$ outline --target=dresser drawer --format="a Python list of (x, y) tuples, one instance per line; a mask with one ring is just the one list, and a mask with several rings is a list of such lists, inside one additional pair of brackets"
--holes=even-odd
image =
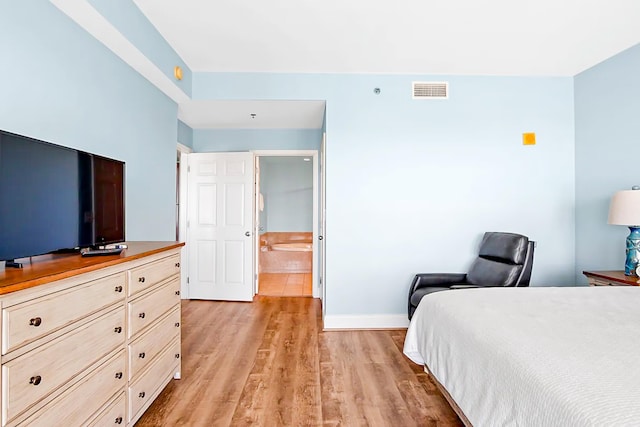
[(13, 418), (75, 376), (119, 346), (124, 345), (124, 326), (125, 318), (124, 307), (120, 307), (53, 340), (2, 365), (3, 422), (9, 421)]
[(177, 308), (167, 316), (162, 319), (147, 332), (129, 345), (129, 380), (133, 378), (157, 356), (180, 332), (180, 310)]
[(180, 343), (177, 339), (167, 346), (151, 364), (140, 379), (132, 383), (129, 389), (129, 420), (132, 420), (141, 410), (145, 408), (150, 399), (154, 398), (161, 387), (167, 383), (171, 378), (170, 373), (177, 371), (179, 363), (180, 353)]
[(126, 400), (125, 393), (123, 392), (103, 411), (93, 420), (87, 425), (90, 427), (95, 427), (114, 426), (114, 427), (126, 425)]
[[(19, 425), (23, 426), (41, 426), (45, 427), (54, 425), (65, 426), (77, 426), (85, 424), (106, 402), (120, 390), (124, 391), (126, 383), (125, 372), (126, 354), (122, 351), (100, 366), (87, 376), (75, 384), (39, 411)], [(124, 403), (120, 409), (124, 410)]]
[(133, 269), (129, 271), (129, 295), (135, 294), (179, 273), (180, 271), (180, 255), (174, 255)]
[(179, 291), (180, 287), (179, 277), (175, 277), (162, 284), (152, 292), (144, 295), (128, 303), (129, 323), (129, 337), (134, 336), (147, 326), (151, 324), (175, 306), (180, 303)]
[(57, 292), (3, 309), (3, 331), (2, 354), (9, 352), (45, 335), (112, 304), (118, 301), (124, 300), (126, 276), (123, 272), (62, 291)]

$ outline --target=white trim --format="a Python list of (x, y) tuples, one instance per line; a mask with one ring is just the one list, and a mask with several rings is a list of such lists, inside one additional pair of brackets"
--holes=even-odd
[(190, 101), (190, 97), (165, 74), (151, 61), (116, 28), (85, 0), (49, 0), (53, 4), (85, 30), (108, 48), (164, 93), (177, 103)]
[(326, 316), (326, 291), (327, 287), (326, 282), (326, 132), (323, 132), (323, 138), (321, 143), (321, 147), (319, 155), (320, 166), (321, 194), (319, 195), (320, 213), (319, 236), (322, 236), (322, 249), (319, 254), (318, 278), (321, 295), (320, 297), (322, 302), (322, 317)]
[(323, 292), (319, 284), (319, 269), (318, 256), (319, 250), (318, 237), (320, 232), (319, 225), (319, 196), (318, 187), (319, 183), (318, 178), (318, 151), (314, 151), (312, 155), (313, 166), (312, 189), (312, 195), (313, 199), (312, 208), (313, 209), (312, 216), (313, 225), (312, 226), (312, 278), (312, 296), (315, 298), (322, 298)]
[(254, 154), (253, 161), (254, 184), (253, 205), (253, 210), (254, 214), (253, 221), (253, 272), (252, 270), (253, 278), (253, 294), (254, 296), (259, 293), (259, 257), (261, 248), (260, 247), (260, 233), (259, 224), (260, 212), (259, 208), (260, 184), (260, 158)]
[(404, 329), (408, 327), (409, 321), (406, 315), (324, 315), (324, 330), (364, 329)]
[(178, 142), (177, 145), (177, 150), (182, 153), (192, 153), (193, 151), (193, 149), (185, 145)]
[(318, 150), (250, 150), (256, 156), (292, 156), (290, 157), (299, 156), (310, 156), (317, 155)]
[[(188, 205), (187, 207), (188, 193), (188, 180), (189, 152), (181, 150), (181, 146), (189, 150), (190, 148), (178, 143), (178, 151), (180, 154), (180, 162), (179, 179), (180, 183), (179, 192), (179, 240), (186, 243), (188, 234), (187, 225)], [(181, 299), (189, 299), (189, 287), (187, 283), (187, 279), (189, 271), (188, 265), (189, 255), (189, 246), (185, 245), (182, 249), (181, 256)]]

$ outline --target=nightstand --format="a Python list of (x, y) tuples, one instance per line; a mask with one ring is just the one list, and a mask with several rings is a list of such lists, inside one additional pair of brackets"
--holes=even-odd
[(635, 276), (626, 276), (622, 270), (617, 271), (583, 271), (583, 273), (587, 278), (590, 286), (640, 286), (640, 279)]

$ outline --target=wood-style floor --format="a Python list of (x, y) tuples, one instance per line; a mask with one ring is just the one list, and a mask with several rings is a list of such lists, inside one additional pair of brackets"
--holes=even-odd
[(172, 381), (135, 426), (438, 426), (458, 426), (462, 424), (428, 376), (418, 367), (401, 354), (405, 331), (342, 331), (322, 332), (320, 301), (311, 298), (274, 297), (257, 296), (254, 303), (184, 301), (182, 315), (182, 379)]
[(312, 277), (311, 273), (260, 273), (259, 278), (259, 294), (265, 296), (312, 296)]

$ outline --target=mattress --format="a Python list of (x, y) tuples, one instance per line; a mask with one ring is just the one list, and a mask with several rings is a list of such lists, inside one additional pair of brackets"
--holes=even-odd
[(438, 382), (443, 385), (473, 426), (640, 426), (640, 287), (610, 287), (548, 287), (469, 289), (438, 292), (425, 296), (416, 311), (408, 329), (404, 346), (404, 354), (417, 364), (427, 366)]

